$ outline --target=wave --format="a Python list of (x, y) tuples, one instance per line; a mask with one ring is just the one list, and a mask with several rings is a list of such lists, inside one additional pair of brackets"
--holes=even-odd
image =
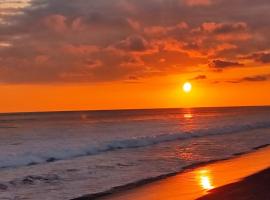
[(66, 147), (56, 151), (47, 149), (41, 153), (32, 153), (18, 154), (13, 157), (0, 158), (0, 168), (7, 168), (25, 166), (40, 164), (58, 161), (63, 160), (71, 159), (84, 156), (89, 156), (111, 151), (115, 151), (121, 149), (127, 149), (145, 147), (167, 142), (190, 139), (197, 137), (202, 137), (214, 135), (228, 134), (233, 133), (265, 128), (270, 128), (270, 122), (269, 121), (265, 122), (259, 122), (252, 124), (240, 124), (232, 126), (227, 126), (219, 128), (213, 129), (201, 130), (197, 130), (193, 132), (185, 132), (162, 134), (154, 136), (136, 137), (128, 139), (115, 140), (94, 146), (93, 145), (89, 145), (83, 148), (74, 148), (74, 149)]
[(202, 137), (214, 135), (217, 135), (233, 133), (245, 131), (257, 129), (268, 128), (270, 128), (270, 122), (268, 121), (266, 122), (260, 122), (253, 124), (247, 124), (235, 126), (228, 126), (217, 129), (198, 130), (193, 132), (184, 132), (168, 134), (162, 134), (154, 136), (142, 137), (128, 139), (122, 140), (118, 140), (112, 141), (104, 145), (103, 148), (97, 149), (91, 149), (94, 150), (87, 153), (91, 154), (95, 154), (99, 152), (110, 151), (119, 149), (136, 148), (148, 146), (157, 144), (165, 142), (172, 142), (170, 141), (189, 139), (197, 137)]

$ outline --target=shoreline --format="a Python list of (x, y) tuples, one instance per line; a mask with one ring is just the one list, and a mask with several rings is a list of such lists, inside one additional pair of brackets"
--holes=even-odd
[(270, 144), (265, 144), (257, 147), (255, 147), (248, 151), (244, 152), (237, 153), (232, 155), (231, 157), (222, 159), (212, 160), (204, 162), (195, 163), (184, 167), (179, 171), (171, 173), (145, 179), (140, 180), (140, 181), (129, 183), (127, 184), (114, 187), (106, 191), (82, 196), (81, 197), (70, 199), (73, 200), (86, 200), (105, 199), (110, 197), (111, 196), (117, 195), (123, 193), (128, 192), (137, 188), (146, 187), (149, 185), (154, 184), (159, 181), (161, 181), (175, 177), (179, 175), (184, 174), (199, 168), (214, 164), (218, 164), (219, 162), (228, 161), (239, 158), (239, 157), (248, 155), (256, 152), (257, 151), (269, 148)]

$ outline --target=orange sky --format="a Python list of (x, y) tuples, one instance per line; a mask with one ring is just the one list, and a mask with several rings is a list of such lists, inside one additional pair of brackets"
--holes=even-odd
[[(261, 0), (254, 2), (243, 0), (173, 0), (169, 2), (164, 0), (151, 0), (147, 1), (135, 0), (95, 0), (91, 1), (79, 0), (75, 1), (61, 0), (55, 1), (47, 0), (42, 3), (34, 0), (7, 0), (0, 4), (0, 89), (2, 96), (0, 100), (0, 112), (101, 109), (148, 108), (171, 107), (233, 106), (256, 105), (270, 105), (270, 67), (269, 12), (263, 12), (270, 8), (270, 3), (266, 0)], [(192, 92), (187, 94), (182, 91), (182, 84), (187, 81), (191, 82), (193, 86)]]
[(73, 110), (96, 109), (152, 108), (169, 107), (190, 107), (213, 106), (230, 106), (259, 105), (267, 105), (270, 101), (270, 94), (268, 93), (270, 86), (269, 82), (243, 83), (236, 84), (226, 83), (214, 83), (203, 81), (191, 81), (193, 88), (189, 94), (182, 91), (182, 85), (187, 78), (183, 78), (183, 75), (169, 75), (171, 76), (151, 78), (140, 83), (114, 82), (116, 83), (103, 83), (91, 85), (87, 84), (31, 85), (5, 85), (0, 87), (1, 91), (5, 94), (1, 100), (1, 112), (35, 111), (56, 110)]

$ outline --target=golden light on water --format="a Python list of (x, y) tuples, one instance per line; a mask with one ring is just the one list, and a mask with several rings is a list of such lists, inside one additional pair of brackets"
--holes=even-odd
[(187, 82), (183, 84), (183, 91), (187, 93), (191, 92), (192, 88), (192, 84), (189, 82)]
[(201, 176), (201, 184), (203, 188), (203, 189), (208, 190), (215, 188), (212, 186), (210, 178), (207, 176)]
[(186, 119), (190, 119), (193, 118), (193, 115), (189, 113), (185, 113), (187, 114), (184, 114), (184, 118)]
[(201, 186), (204, 190), (210, 190), (214, 188), (212, 181), (212, 179), (210, 175), (208, 170), (201, 170), (199, 173), (199, 182)]

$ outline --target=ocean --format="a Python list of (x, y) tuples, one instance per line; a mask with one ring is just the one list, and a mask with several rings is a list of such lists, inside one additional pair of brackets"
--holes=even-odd
[(270, 143), (270, 107), (238, 107), (216, 108), (162, 109), (135, 110), (93, 111), (26, 113), (0, 114), (0, 199), (19, 200), (34, 199), (53, 200), (67, 200), (89, 194), (101, 193), (115, 187), (121, 186), (169, 174), (181, 172), (186, 167), (206, 162), (225, 159), (250, 151)]

